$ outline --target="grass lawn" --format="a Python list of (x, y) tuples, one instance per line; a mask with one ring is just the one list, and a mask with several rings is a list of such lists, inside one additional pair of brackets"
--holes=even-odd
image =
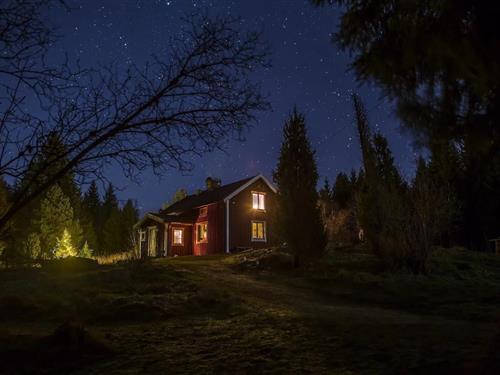
[[(128, 264), (105, 266), (83, 272), (30, 270), (0, 272), (0, 373), (165, 373), (188, 374), (219, 373), (320, 373), (331, 374), (398, 373), (481, 374), (495, 373), (500, 366), (500, 257), (457, 250), (442, 250), (433, 254), (431, 276), (415, 276), (383, 272), (377, 260), (370, 255), (348, 251), (329, 252), (320, 270), (307, 273), (288, 271), (275, 272), (242, 268), (234, 256), (188, 257), (155, 260), (150, 264)], [(69, 318), (75, 327), (86, 327), (62, 338), (52, 332)]]

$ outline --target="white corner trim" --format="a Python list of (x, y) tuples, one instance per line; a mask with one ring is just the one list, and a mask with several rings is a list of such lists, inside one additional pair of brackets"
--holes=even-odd
[(260, 179), (262, 179), (274, 193), (277, 193), (277, 189), (270, 182), (266, 177), (261, 174), (259, 174), (240, 187), (224, 198), (225, 203), (226, 202), (241, 192), (249, 186), (255, 182)]
[(230, 199), (226, 199), (228, 200), (225, 200), (226, 206), (226, 253), (229, 253), (229, 235), (230, 237), (229, 230), (230, 227), (229, 222), (230, 202)]

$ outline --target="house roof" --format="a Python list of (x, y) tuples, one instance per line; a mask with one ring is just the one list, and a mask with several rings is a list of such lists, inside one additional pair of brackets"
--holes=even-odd
[(236, 195), (250, 184), (261, 178), (272, 190), (276, 192), (275, 188), (264, 176), (258, 175), (250, 177), (209, 190), (204, 190), (199, 193), (190, 195), (166, 208), (166, 209), (153, 213), (147, 213), (144, 217), (136, 226), (140, 225), (149, 218), (156, 221), (165, 222), (180, 221), (178, 222), (190, 221), (192, 215), (189, 211), (195, 208), (224, 200), (230, 199)]
[(166, 208), (166, 209), (160, 211), (157, 215), (163, 219), (167, 220), (194, 208), (202, 206), (222, 200), (235, 191), (256, 177), (257, 176), (253, 176), (209, 190), (205, 190), (197, 194), (190, 195)]

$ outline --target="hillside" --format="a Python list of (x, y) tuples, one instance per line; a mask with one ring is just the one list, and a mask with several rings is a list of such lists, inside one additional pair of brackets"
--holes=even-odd
[[(242, 257), (184, 257), (156, 260), (151, 263), (104, 266), (84, 272), (48, 272), (41, 270), (0, 272), (0, 373), (44, 372), (107, 373), (179, 373), (190, 374), (230, 372), (237, 373), (430, 373), (492, 373), (494, 368), (500, 366), (498, 347), (500, 343), (500, 258), (490, 255), (444, 250), (434, 254), (432, 276), (412, 276), (382, 272), (376, 259), (367, 254), (346, 252), (329, 253), (324, 265), (313, 271), (302, 273), (290, 270), (271, 271), (265, 267), (242, 266)], [(54, 333), (69, 317), (71, 322)]]

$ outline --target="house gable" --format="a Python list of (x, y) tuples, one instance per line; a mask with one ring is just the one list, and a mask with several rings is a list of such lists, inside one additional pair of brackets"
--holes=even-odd
[[(259, 175), (230, 195), (224, 200), (226, 211), (226, 240), (225, 238), (226, 247), (225, 251), (228, 253), (233, 250), (241, 248), (261, 248), (269, 246), (273, 241), (270, 219), (276, 203), (276, 188), (264, 177)], [(253, 193), (262, 194), (265, 198), (265, 204), (264, 209), (253, 208)], [(257, 239), (252, 236), (253, 225), (264, 233), (264, 239)]]
[(247, 182), (234, 191), (224, 198), (224, 202), (231, 199), (240, 193), (259, 180), (261, 180), (266, 184), (269, 189), (275, 193), (277, 193), (277, 189), (270, 182), (266, 177), (261, 174), (259, 174), (251, 179)]

